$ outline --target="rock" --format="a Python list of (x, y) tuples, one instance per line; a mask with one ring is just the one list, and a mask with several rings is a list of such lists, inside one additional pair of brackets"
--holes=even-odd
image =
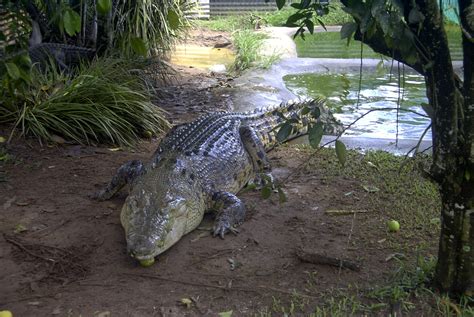
[(226, 73), (227, 70), (225, 65), (221, 64), (215, 64), (217, 65), (213, 65), (210, 67), (209, 68), (210, 71), (216, 73)]

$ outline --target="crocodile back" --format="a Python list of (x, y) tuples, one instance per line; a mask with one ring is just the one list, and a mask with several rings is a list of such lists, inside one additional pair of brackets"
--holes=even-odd
[(288, 119), (297, 119), (295, 125), (296, 129), (289, 135), (292, 137), (306, 133), (307, 125), (312, 119), (309, 114), (305, 115), (301, 115), (301, 110), (307, 107), (310, 109), (317, 107), (323, 107), (323, 100), (310, 99), (297, 102), (291, 101), (274, 106), (247, 112), (213, 113), (204, 116), (192, 122), (173, 127), (163, 140), (154, 155), (159, 158), (160, 154), (165, 151), (182, 153), (188, 156), (193, 155), (212, 156), (221, 158), (234, 151), (231, 147), (240, 146), (239, 128), (242, 126), (249, 126), (254, 129), (267, 149), (271, 148), (276, 145), (277, 141), (276, 136), (279, 126)]

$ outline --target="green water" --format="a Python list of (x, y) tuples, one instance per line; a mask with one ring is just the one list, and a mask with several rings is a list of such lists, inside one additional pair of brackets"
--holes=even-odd
[[(399, 88), (397, 75), (370, 73), (363, 72), (359, 96), (359, 74), (312, 73), (308, 74), (287, 75), (283, 78), (287, 88), (300, 97), (315, 97), (322, 96), (328, 99), (327, 105), (335, 112), (335, 116), (345, 124), (351, 123), (369, 110), (391, 107), (396, 108), (399, 102), (401, 108), (413, 110), (425, 114), (420, 105), (427, 102), (424, 79), (418, 75), (406, 73)], [(354, 125), (346, 134), (376, 138), (395, 138), (397, 133), (397, 111), (375, 111), (368, 114)], [(415, 139), (420, 137), (430, 122), (428, 118), (420, 116), (410, 112), (399, 111), (398, 118), (398, 138)], [(428, 131), (425, 140), (431, 139), (431, 135)]]

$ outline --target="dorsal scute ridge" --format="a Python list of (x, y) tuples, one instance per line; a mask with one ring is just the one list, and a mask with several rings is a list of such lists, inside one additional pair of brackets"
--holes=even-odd
[(203, 116), (194, 121), (173, 127), (169, 134), (163, 140), (159, 147), (159, 151), (174, 151), (188, 155), (211, 152), (220, 143), (222, 138), (227, 138), (238, 135), (240, 126), (245, 125), (253, 127), (264, 139), (264, 143), (274, 140), (275, 128), (284, 121), (284, 118), (296, 118), (301, 110), (305, 107), (313, 108), (322, 104), (322, 99), (305, 99), (301, 100), (291, 100), (274, 105), (261, 108), (245, 112), (228, 112), (210, 113)]

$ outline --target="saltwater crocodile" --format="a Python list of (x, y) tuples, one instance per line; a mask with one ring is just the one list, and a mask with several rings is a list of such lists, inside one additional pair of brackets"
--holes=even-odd
[(130, 193), (123, 206), (121, 213), (121, 222), (125, 230), (128, 252), (145, 266), (153, 263), (154, 257), (168, 249), (184, 235), (195, 229), (202, 221), (204, 213), (208, 210), (218, 210), (213, 230), (214, 236), (222, 236), (244, 221), (245, 206), (236, 195), (246, 184), (254, 180), (259, 183), (270, 176), (270, 165), (265, 151), (276, 144), (277, 127), (289, 119), (300, 128), (295, 128), (294, 134), (302, 134), (307, 123), (315, 119), (310, 115), (317, 113), (319, 121), (324, 121), (327, 133), (336, 132), (341, 126), (325, 109), (321, 100), (307, 100), (298, 102), (290, 102), (265, 109), (242, 113), (214, 113), (206, 115), (192, 122), (176, 126), (165, 136), (148, 165), (136, 160), (128, 162), (121, 167), (106, 188), (97, 194), (97, 198), (102, 200), (110, 198), (127, 183), (132, 185)]

